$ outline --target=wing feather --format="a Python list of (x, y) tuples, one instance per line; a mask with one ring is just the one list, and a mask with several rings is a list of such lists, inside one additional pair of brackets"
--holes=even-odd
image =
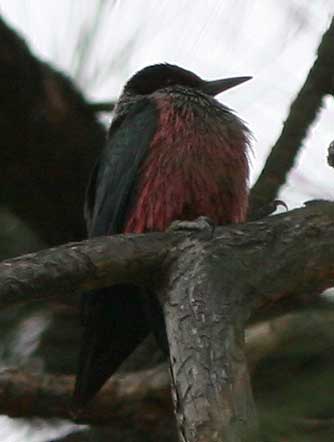
[[(147, 316), (144, 296), (140, 288), (128, 285), (121, 285), (82, 295), (82, 314), (85, 327), (82, 340), (74, 396), (76, 404), (83, 405), (94, 396), (104, 383), (145, 338), (151, 329)], [(135, 198), (135, 192), (141, 164), (147, 153), (156, 128), (157, 112), (153, 104), (147, 99), (143, 99), (131, 108), (130, 112), (123, 116), (116, 118), (112, 125), (106, 146), (96, 164), (91, 177), (86, 195), (85, 214), (89, 237), (119, 233), (123, 231), (127, 215)]]

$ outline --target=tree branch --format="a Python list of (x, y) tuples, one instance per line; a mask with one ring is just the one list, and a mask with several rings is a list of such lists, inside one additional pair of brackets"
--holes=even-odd
[(305, 296), (313, 296), (334, 284), (334, 270), (332, 264), (334, 257), (334, 203), (324, 202), (309, 203), (306, 207), (251, 223), (240, 225), (217, 227), (212, 239), (203, 242), (198, 239), (195, 233), (187, 234), (177, 232), (136, 235), (117, 235), (109, 237), (102, 237), (76, 243), (71, 243), (55, 248), (4, 261), (0, 265), (0, 306), (4, 307), (12, 304), (51, 297), (58, 297), (102, 287), (106, 287), (114, 283), (129, 282), (157, 287), (162, 284), (161, 275), (169, 269), (171, 263), (186, 252), (197, 254), (205, 247), (206, 253), (219, 257), (222, 264), (236, 280), (239, 289), (245, 290), (244, 309), (248, 309), (255, 304), (258, 309), (269, 306), (282, 299), (301, 294)]
[(182, 235), (148, 234), (150, 235), (119, 235), (108, 237), (101, 237), (76, 243), (72, 243), (5, 261), (0, 264), (0, 306), (8, 305), (51, 297), (62, 297), (81, 292), (108, 286), (112, 284), (132, 281), (140, 285), (151, 283), (153, 277), (159, 278), (159, 267), (168, 253), (168, 249), (179, 242)]
[[(169, 425), (173, 425), (172, 414), (172, 404), (170, 394), (168, 374), (165, 367), (161, 366), (155, 369), (131, 374), (113, 377), (101, 391), (94, 401), (76, 417), (76, 421), (81, 423), (114, 425), (118, 428), (133, 426), (139, 430), (146, 427), (152, 431), (156, 431), (161, 420), (168, 421)], [(47, 375), (23, 373), (17, 370), (7, 369), (0, 372), (0, 413), (13, 417), (39, 417), (50, 418), (55, 417), (69, 419), (74, 419), (70, 408), (74, 382), (74, 376)]]
[[(333, 329), (334, 316), (333, 309), (328, 310), (311, 310), (287, 314), (272, 320), (249, 326), (246, 332), (246, 349), (248, 365), (252, 374), (256, 372), (257, 365), (267, 358), (272, 357), (278, 353), (303, 354), (305, 351), (305, 357), (309, 358), (314, 354), (326, 354), (333, 345), (334, 334)], [(290, 367), (286, 367), (287, 371)]]
[[(115, 431), (122, 432), (126, 428), (132, 428), (134, 432), (132, 440), (136, 440), (135, 433), (142, 431), (151, 435), (152, 440), (161, 440), (162, 436), (159, 432), (166, 424), (172, 431), (173, 436), (163, 436), (168, 440), (176, 440), (167, 366), (163, 364), (151, 370), (114, 376), (105, 386), (91, 404), (77, 418), (77, 422), (94, 425), (111, 425)], [(279, 350), (287, 352), (304, 349), (309, 354), (328, 354), (328, 349), (332, 347), (332, 332), (333, 312), (322, 312), (306, 313), (308, 320), (303, 319), (304, 314), (287, 315), (271, 322), (250, 327), (247, 337), (246, 353), (251, 372), (254, 372), (258, 363), (273, 355)], [(13, 369), (0, 371), (0, 413), (13, 417), (29, 418), (34, 417), (73, 419), (70, 408), (74, 376), (32, 374)]]
[[(17, 302), (96, 288), (127, 281), (154, 287), (167, 297), (163, 301), (171, 350), (172, 381), (180, 432), (185, 441), (201, 441), (215, 434), (229, 441), (245, 440), (254, 427), (254, 409), (243, 347), (243, 329), (245, 320), (254, 306), (261, 307), (305, 291), (312, 294), (333, 284), (334, 271), (331, 264), (334, 257), (334, 203), (323, 202), (309, 205), (302, 209), (253, 223), (217, 228), (212, 238), (204, 238), (199, 235), (170, 232), (166, 234), (121, 235), (75, 243), (4, 262), (0, 266), (0, 305), (6, 305)], [(194, 354), (193, 339), (198, 340)]]
[(172, 385), (181, 441), (190, 442), (222, 440), (228, 442), (249, 441), (256, 427), (255, 413), (245, 356), (243, 334), (246, 320), (252, 311), (303, 293), (311, 296), (334, 284), (334, 202), (317, 202), (300, 209), (247, 224), (218, 227), (214, 233), (204, 237), (202, 231), (185, 234), (181, 232), (155, 233), (140, 235), (119, 235), (70, 244), (0, 263), (0, 305), (5, 306), (13, 303), (82, 291), (124, 282), (130, 282), (148, 287), (159, 294), (164, 308), (166, 325), (171, 354)]
[(174, 406), (178, 422), (180, 441), (188, 442), (223, 441), (229, 442), (252, 441), (257, 428), (256, 413), (250, 383), (244, 349), (244, 338), (245, 314), (238, 306), (241, 300), (242, 292), (234, 287), (235, 279), (231, 278), (229, 266), (224, 267), (224, 261), (219, 254), (212, 254), (204, 242), (197, 245), (196, 253), (192, 250), (185, 251), (170, 269), (169, 281), (163, 301), (166, 326), (170, 351), (171, 375)]
[(286, 181), (288, 175), (294, 164), (298, 152), (302, 147), (302, 143), (307, 133), (308, 129), (314, 120), (321, 107), (323, 97), (328, 94), (333, 94), (334, 90), (334, 84), (333, 80), (334, 70), (334, 17), (330, 26), (326, 33), (324, 34), (318, 49), (318, 56), (313, 65), (302, 88), (295, 99), (290, 108), (289, 116), (284, 124), (281, 134), (273, 148), (257, 181), (253, 187), (251, 192), (250, 207), (250, 217), (262, 208), (270, 205), (271, 202), (276, 199), (280, 188)]

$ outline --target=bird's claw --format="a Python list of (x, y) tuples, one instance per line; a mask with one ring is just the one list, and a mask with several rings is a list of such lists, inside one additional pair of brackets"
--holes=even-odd
[(277, 209), (277, 208), (281, 206), (285, 208), (287, 212), (288, 211), (289, 211), (288, 205), (283, 201), (281, 200), (274, 200), (272, 204), (273, 204), (273, 208), (274, 208), (273, 212), (270, 213), (274, 213)]
[(273, 214), (277, 209), (277, 208), (281, 206), (285, 208), (287, 212), (289, 210), (287, 205), (284, 201), (280, 200), (274, 200), (269, 204), (263, 206), (255, 211), (251, 211), (248, 220), (251, 221), (255, 221), (266, 217)]
[(169, 227), (168, 227), (167, 231), (171, 232), (178, 232), (183, 231), (197, 233), (195, 232), (200, 232), (206, 235), (204, 236), (211, 238), (214, 232), (215, 228), (215, 224), (211, 218), (205, 216), (201, 216), (193, 221), (177, 220), (173, 221)]

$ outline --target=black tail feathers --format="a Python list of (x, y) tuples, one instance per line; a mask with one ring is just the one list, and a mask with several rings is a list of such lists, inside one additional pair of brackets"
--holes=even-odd
[(77, 376), (74, 394), (74, 406), (81, 407), (93, 398), (107, 380), (119, 367), (122, 363), (146, 337), (150, 331), (150, 327), (148, 323), (141, 290), (136, 287), (125, 285), (113, 287), (109, 289), (104, 289), (94, 293), (84, 295), (84, 319), (85, 329), (83, 334), (79, 359)]

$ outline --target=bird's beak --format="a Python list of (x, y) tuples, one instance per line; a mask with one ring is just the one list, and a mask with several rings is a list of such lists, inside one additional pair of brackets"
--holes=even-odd
[(240, 84), (251, 79), (253, 77), (247, 76), (243, 76), (245, 77), (236, 77), (217, 80), (209, 81), (204, 81), (201, 87), (200, 88), (201, 91), (211, 96), (215, 96), (224, 91)]

